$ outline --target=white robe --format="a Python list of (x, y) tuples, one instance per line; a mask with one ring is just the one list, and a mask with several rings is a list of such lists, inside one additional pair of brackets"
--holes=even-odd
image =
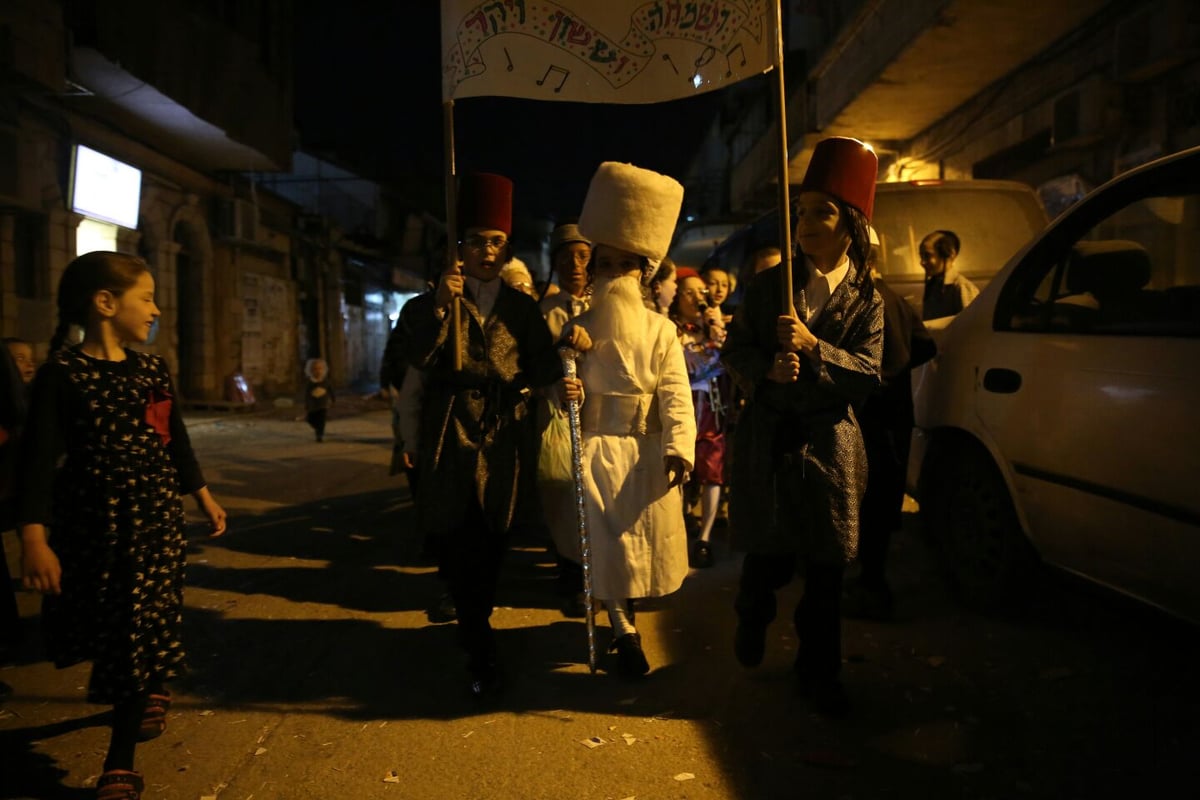
[(680, 487), (668, 489), (664, 457), (679, 456), (690, 470), (694, 462), (696, 427), (690, 387), (676, 326), (666, 317), (643, 307), (637, 277), (626, 277), (597, 288), (592, 308), (574, 321), (590, 335), (594, 347), (579, 360), (578, 372), (585, 390), (582, 412), (584, 493), (591, 550), (593, 596), (613, 600), (667, 595), (679, 588), (688, 571), (687, 542)]

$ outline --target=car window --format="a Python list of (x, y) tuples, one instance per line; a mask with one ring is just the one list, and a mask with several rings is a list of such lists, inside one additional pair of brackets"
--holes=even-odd
[(876, 195), (873, 223), (881, 240), (881, 252), (877, 267), (884, 277), (923, 275), (918, 249), (922, 238), (936, 230), (952, 230), (963, 244), (954, 265), (966, 276), (992, 276), (1045, 226), (1045, 215), (1032, 192), (987, 189), (932, 187), (904, 187), (895, 191), (881, 186)]
[(1107, 215), (1044, 257), (1042, 271), (1020, 277), (1026, 287), (1014, 303), (1010, 329), (1096, 335), (1200, 337), (1200, 194), (1181, 194), (1140, 198)]

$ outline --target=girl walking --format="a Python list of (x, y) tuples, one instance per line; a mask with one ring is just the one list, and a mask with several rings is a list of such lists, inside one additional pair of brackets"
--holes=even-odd
[[(213, 537), (225, 533), (226, 515), (207, 488), (191, 448), (164, 360), (125, 347), (145, 343), (160, 312), (154, 301), (154, 281), (144, 260), (124, 254), (96, 251), (76, 258), (65, 269), (58, 288), (58, 321), (48, 358), (35, 377), (26, 429), (22, 441), (18, 502), (24, 586), (44, 593), (43, 620), (49, 657), (61, 668), (87, 660), (93, 661), (87, 700), (113, 706), (111, 742), (96, 792), (101, 800), (141, 797), (143, 778), (133, 767), (136, 742), (155, 738), (165, 730), (170, 697), (165, 683), (184, 672), (184, 652), (180, 639), (185, 542), (181, 494), (192, 494), (210, 523)], [(84, 329), (81, 344), (65, 346), (71, 325)]]
[(334, 394), (329, 382), (327, 362), (319, 357), (307, 360), (305, 367), (306, 385), (305, 394), (306, 420), (313, 429), (316, 442), (322, 442), (325, 430), (328, 412), (335, 402)]
[(691, 554), (691, 565), (701, 569), (712, 566), (711, 536), (721, 501), (726, 447), (726, 429), (732, 392), (731, 381), (720, 359), (720, 349), (727, 336), (719, 306), (710, 295), (700, 275), (688, 267), (678, 270), (679, 288), (672, 306), (672, 318), (677, 325), (693, 396), (698, 431), (695, 466), (685, 491), (685, 497), (699, 496), (701, 515), (699, 533)]

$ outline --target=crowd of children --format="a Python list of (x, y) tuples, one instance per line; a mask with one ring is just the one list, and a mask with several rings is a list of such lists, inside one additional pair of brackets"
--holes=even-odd
[[(503, 557), (512, 532), (525, 526), (544, 531), (558, 558), (565, 614), (580, 617), (584, 604), (578, 514), (581, 501), (589, 536), (588, 575), (594, 599), (608, 612), (615, 672), (636, 679), (651, 670), (635, 622), (634, 601), (674, 593), (693, 567), (713, 564), (712, 532), (727, 493), (738, 547), (745, 551), (737, 597), (736, 659), (749, 668), (761, 662), (778, 589), (802, 573), (806, 590), (793, 618), (800, 644), (795, 665), (800, 686), (820, 712), (844, 715), (850, 704), (838, 678), (843, 573), (858, 552), (860, 511), (864, 522), (864, 570), (858, 589), (891, 608), (882, 566), (888, 531), (899, 522), (896, 465), (870, 469), (880, 489), (863, 505), (874, 441), (902, 438), (887, 405), (907, 393), (906, 370), (933, 354), (922, 325), (871, 279), (869, 239), (876, 161), (860, 141), (835, 138), (819, 143), (798, 194), (793, 295), (783, 296), (780, 265), (756, 265), (733, 310), (734, 277), (724, 270), (679, 267), (666, 258), (684, 189), (670, 177), (627, 164), (603, 162), (593, 177), (579, 218), (553, 230), (550, 252), (559, 292), (536, 297), (534, 277), (512, 264), (512, 181), (485, 172), (464, 175), (458, 196), (458, 254), (429, 291), (405, 305), (389, 346), (388, 385), (397, 402), (397, 470), (408, 470), (427, 547), (446, 581), (473, 696), (490, 698), (504, 687), (503, 660), (490, 624)], [(44, 364), (35, 369), (35, 347), (18, 339), (5, 340), (0, 418), (0, 524), (20, 531), (22, 583), (44, 595), (42, 618), (48, 655), (60, 666), (91, 660), (88, 699), (113, 706), (111, 739), (97, 791), (101, 798), (137, 797), (144, 783), (134, 761), (137, 743), (161, 735), (172, 698), (167, 684), (186, 669), (181, 627), (184, 553), (182, 495), (192, 495), (216, 537), (226, 530), (225, 512), (205, 486), (164, 359), (141, 352), (159, 316), (150, 266), (132, 255), (94, 251), (70, 262), (57, 288), (58, 323)], [(324, 359), (305, 363), (304, 411), (319, 443), (335, 393)], [(13, 645), (20, 623), (8, 581), (0, 599), (0, 648)], [(953, 276), (946, 235), (921, 244), (941, 276)], [(572, 454), (565, 407), (579, 404), (579, 453)], [(560, 345), (573, 349), (578, 375), (564, 377)], [(701, 510), (689, 554), (688, 505)], [(865, 407), (870, 424), (867, 448), (857, 418)]]

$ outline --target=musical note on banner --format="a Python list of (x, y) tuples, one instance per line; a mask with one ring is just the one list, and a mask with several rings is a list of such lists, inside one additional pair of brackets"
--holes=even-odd
[(553, 90), (557, 93), (561, 91), (570, 73), (570, 70), (554, 65), (550, 65), (542, 79), (537, 79), (536, 84), (540, 86), (544, 85), (552, 73), (558, 73), (562, 75), (561, 81)]
[(670, 64), (671, 68), (677, 76), (679, 72), (670, 55), (670, 54), (663, 54), (662, 59)]
[(689, 79), (694, 85), (699, 85), (697, 82), (700, 76), (700, 69), (712, 61), (715, 56), (717, 51), (714, 47), (709, 46), (704, 49), (699, 57), (694, 60), (694, 70)]
[(733, 55), (736, 51), (740, 56), (740, 67), (746, 67), (747, 61), (743, 45), (739, 43), (725, 53), (727, 61), (727, 68), (726, 77), (730, 77), (733, 73), (732, 66)]
[(506, 46), (503, 50), (507, 61), (507, 71), (511, 73), (514, 69), (514, 65), (510, 54)]

